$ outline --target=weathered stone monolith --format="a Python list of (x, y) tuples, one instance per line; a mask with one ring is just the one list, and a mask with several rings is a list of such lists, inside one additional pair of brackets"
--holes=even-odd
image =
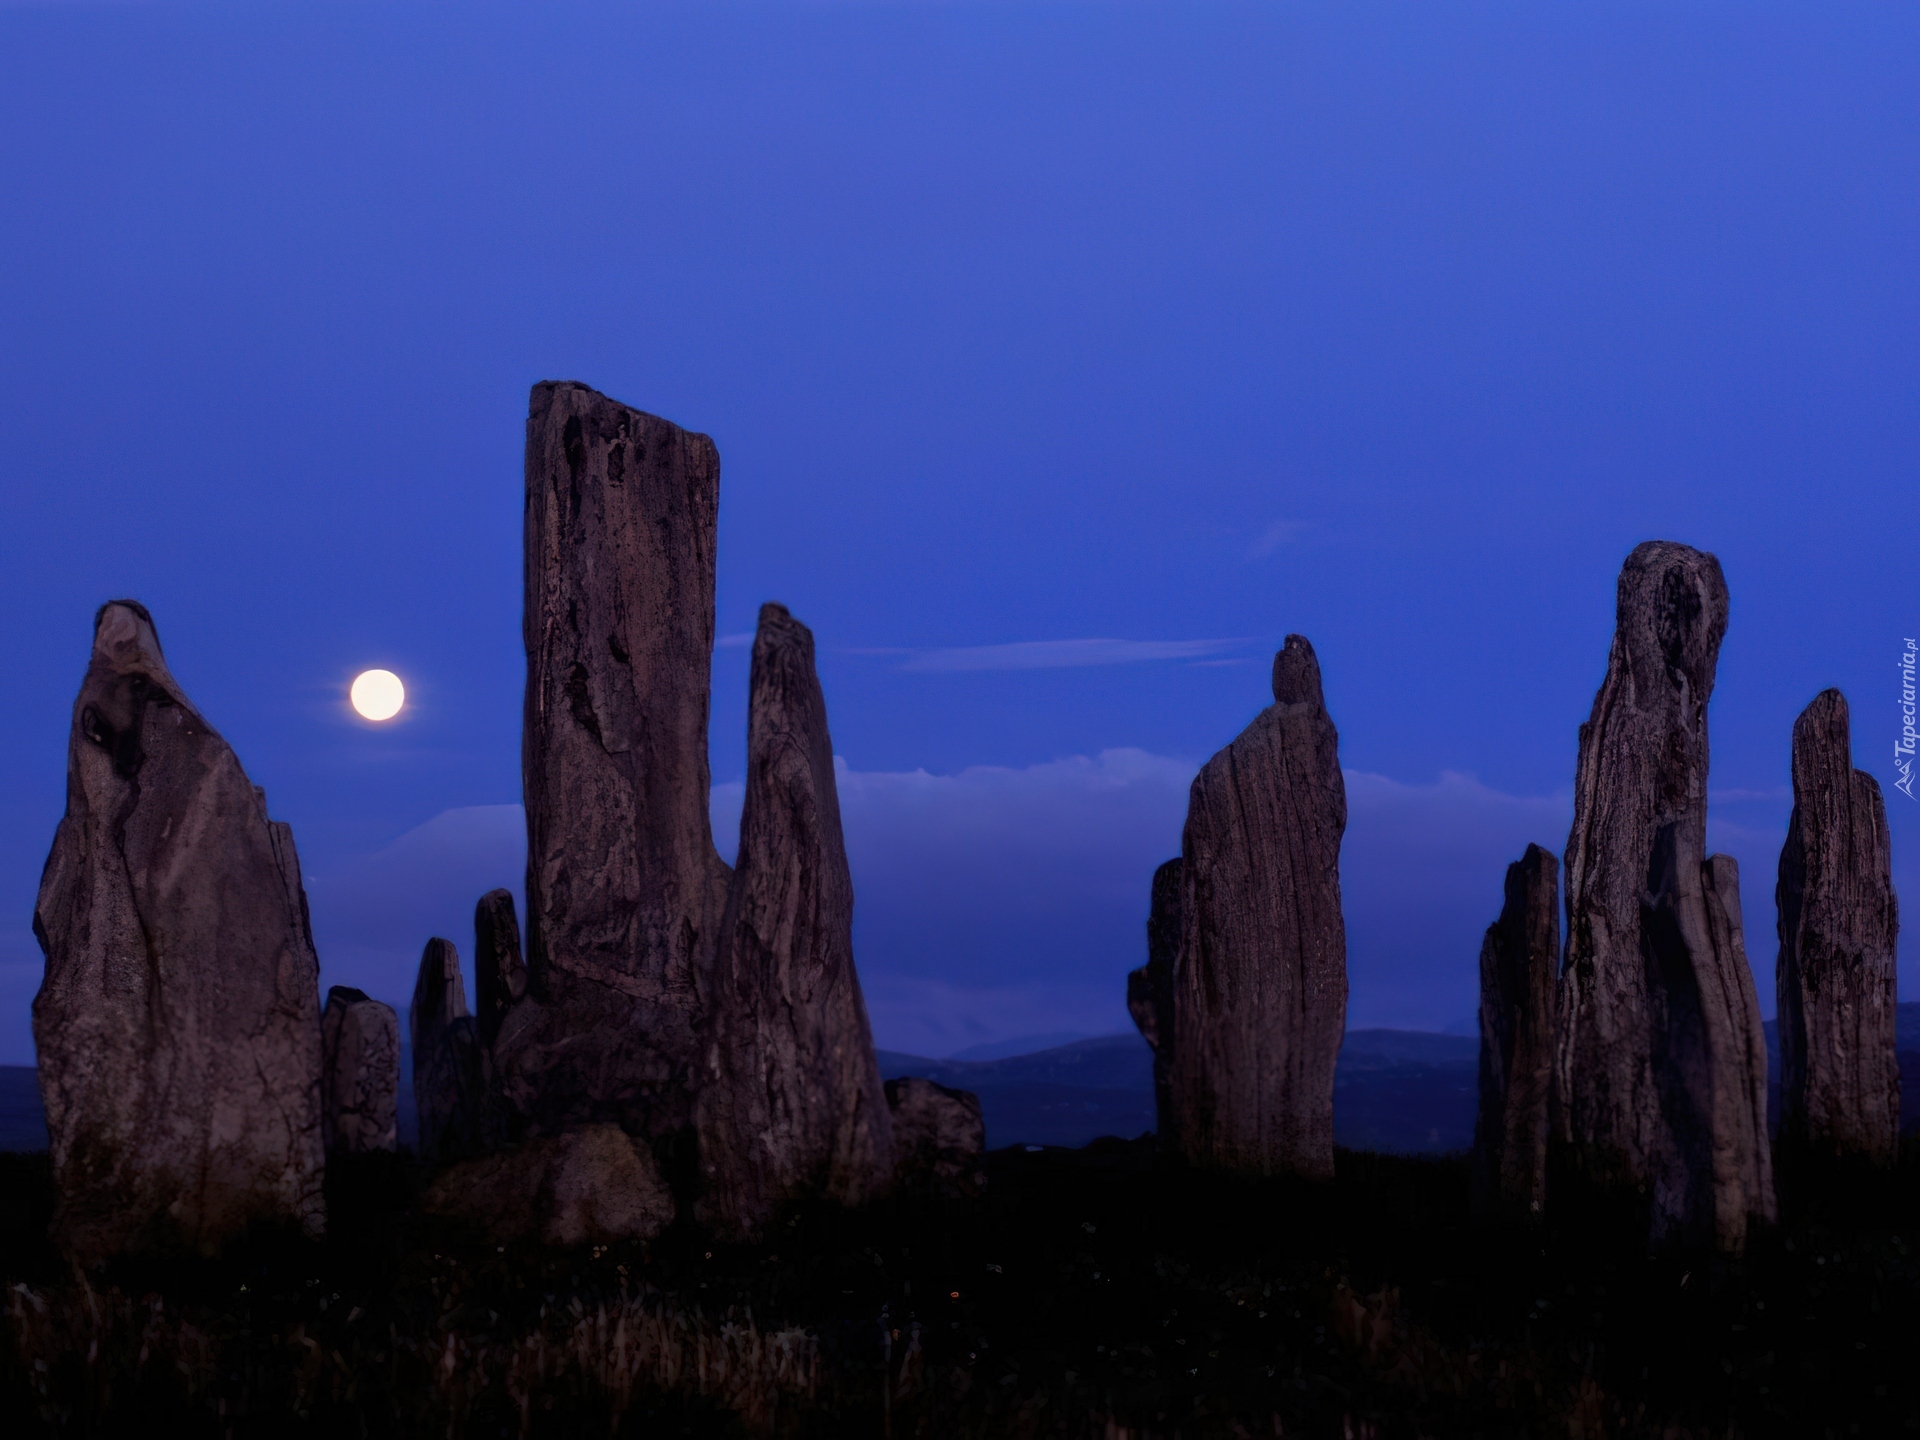
[(512, 893), (504, 888), (488, 892), (477, 904), (475, 915), (475, 960), (477, 1017), (482, 1044), (492, 1047), (509, 1012), (526, 995), (527, 979), (522, 953), (520, 932)]
[(751, 663), (748, 763), (738, 851), (717, 961), (705, 999), (709, 1038), (696, 1101), (702, 1193), (695, 1213), (725, 1236), (754, 1236), (796, 1199), (819, 1196), (852, 1205), (873, 1198), (890, 1183), (893, 1167), (892, 1131), (852, 952), (853, 890), (842, 833), (825, 703), (815, 669), (813, 636), (783, 606), (762, 606)]
[(978, 1096), (914, 1076), (885, 1081), (885, 1096), (892, 1115), (896, 1179), (904, 1191), (951, 1199), (978, 1196), (987, 1182), (984, 1169), (985, 1126)]
[(420, 1156), (440, 1164), (477, 1154), (488, 1147), (485, 1126), (487, 1069), (475, 1018), (469, 1013), (457, 949), (450, 941), (436, 937), (428, 941), (422, 955), (409, 1016), (409, 1025)]
[(527, 424), (524, 635), (528, 660), (523, 737), (523, 787), (528, 833), (527, 997), (510, 1010), (492, 1046), (504, 1103), (536, 1134), (596, 1120), (619, 1123), (631, 1134), (666, 1138), (689, 1130), (697, 1051), (697, 996), (726, 901), (729, 870), (711, 843), (707, 747), (719, 464), (712, 442), (571, 382), (535, 385)]
[(318, 967), (290, 828), (272, 820), (229, 746), (191, 704), (165, 663), (150, 615), (137, 602), (115, 601), (96, 615), (92, 658), (72, 713), (66, 809), (42, 878), (33, 922), (48, 963), (32, 1018), (57, 1196), (56, 1234), (83, 1263), (134, 1252), (211, 1251), (257, 1222), (284, 1222), (316, 1235), (324, 1226)]
[(1530, 843), (1522, 859), (1507, 867), (1502, 914), (1486, 932), (1480, 956), (1480, 1009), (1479, 1107), (1474, 1140), (1473, 1209), (1482, 1223), (1538, 1223), (1546, 1205), (1547, 1152), (1554, 1059), (1554, 1005), (1560, 958), (1558, 861), (1550, 852)]
[(1158, 1143), (1170, 1152), (1177, 1148), (1172, 1129), (1174, 1114), (1169, 1091), (1174, 1030), (1173, 1009), (1173, 972), (1182, 932), (1183, 862), (1177, 857), (1159, 866), (1153, 876), (1147, 931), (1148, 963), (1128, 974), (1127, 1007), (1140, 1032), (1154, 1052), (1154, 1075)]
[(352, 987), (335, 986), (330, 989), (322, 1016), (323, 1066), (322, 1101), (325, 1144), (328, 1157), (395, 1150), (397, 1145), (397, 1105), (400, 1052), (398, 1018), (391, 1007)]
[(1647, 542), (1628, 556), (1618, 583), (1615, 634), (1606, 675), (1580, 736), (1573, 828), (1566, 848), (1568, 947), (1558, 996), (1555, 1143), (1563, 1149), (1568, 1177), (1583, 1189), (1620, 1195), (1646, 1207), (1653, 1239), (1739, 1250), (1752, 1223), (1772, 1218), (1771, 1159), (1766, 1135), (1764, 1046), (1753, 979), (1744, 958), (1736, 868), (1729, 859), (1704, 855), (1708, 758), (1706, 710), (1728, 613), (1726, 587), (1715, 557), (1670, 542)]
[(1173, 1052), (1169, 1088), (1177, 1153), (1192, 1163), (1249, 1173), (1331, 1178), (1334, 1071), (1343, 1032), (1348, 982), (1337, 863), (1347, 810), (1335, 728), (1325, 708), (1318, 662), (1306, 638), (1292, 634), (1273, 662), (1274, 703), (1201, 770), (1192, 785), (1183, 846), (1182, 938), (1173, 975)]
[(1832, 688), (1816, 697), (1794, 724), (1792, 751), (1794, 806), (1779, 863), (1777, 987), (1781, 1073), (1779, 1163), (1783, 1187), (1814, 1178), (1827, 1162), (1848, 1158), (1884, 1165), (1898, 1157), (1900, 1092), (1895, 1033), (1897, 905), (1891, 874), (1890, 838), (1882, 794), (1876, 780), (1851, 765), (1849, 709), (1843, 694)]
[(557, 1136), (538, 1138), (507, 1150), (453, 1165), (436, 1179), (421, 1199), (425, 1212), (469, 1226), (491, 1243), (529, 1241), (559, 1246), (651, 1239), (673, 1222), (674, 1201), (649, 1148), (610, 1123), (587, 1124)]

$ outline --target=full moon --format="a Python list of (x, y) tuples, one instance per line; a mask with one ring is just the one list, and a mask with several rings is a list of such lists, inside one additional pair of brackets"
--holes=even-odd
[(350, 700), (355, 710), (364, 718), (375, 721), (385, 721), (397, 714), (403, 706), (405, 695), (404, 687), (398, 675), (383, 669), (372, 669), (358, 675), (351, 685)]

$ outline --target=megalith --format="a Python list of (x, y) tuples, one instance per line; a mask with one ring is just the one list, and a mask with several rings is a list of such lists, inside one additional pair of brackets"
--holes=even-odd
[(1554, 1058), (1555, 990), (1560, 964), (1559, 863), (1551, 853), (1533, 844), (1506, 870), (1503, 911), (1486, 932), (1480, 954), (1479, 1057), (1479, 1102), (1473, 1149), (1473, 1210), (1482, 1223), (1538, 1223), (1546, 1204), (1547, 1156)]
[(468, 1012), (458, 950), (451, 942), (435, 936), (424, 947), (409, 1014), (409, 1026), (420, 1157), (440, 1164), (477, 1154), (488, 1148), (485, 1128), (488, 1074), (476, 1019)]
[(471, 1228), (490, 1243), (532, 1242), (560, 1246), (652, 1239), (668, 1226), (675, 1216), (675, 1202), (650, 1149), (611, 1123), (591, 1123), (554, 1136), (538, 1137), (500, 1152), (459, 1162), (440, 1173), (421, 1198), (424, 1212)]
[(322, 1107), (325, 1148), (328, 1156), (395, 1151), (397, 1144), (397, 1106), (400, 1052), (398, 1018), (391, 1007), (352, 987), (334, 986), (329, 990), (322, 1016), (323, 1069)]
[(1646, 542), (1624, 564), (1617, 588), (1616, 627), (1606, 674), (1579, 738), (1573, 825), (1565, 853), (1568, 936), (1557, 1006), (1555, 1143), (1564, 1150), (1567, 1175), (1583, 1189), (1627, 1195), (1648, 1208), (1653, 1239), (1740, 1249), (1751, 1221), (1771, 1218), (1771, 1158), (1766, 1136), (1764, 1042), (1753, 979), (1745, 962), (1736, 868), (1730, 858), (1706, 856), (1707, 708), (1728, 613), (1727, 588), (1715, 557), (1672, 542)]
[(508, 1014), (526, 994), (527, 979), (513, 894), (503, 888), (490, 891), (477, 903), (474, 922), (477, 1019), (483, 1045), (492, 1047)]
[(778, 603), (761, 608), (751, 663), (748, 760), (739, 847), (710, 984), (704, 995), (708, 1040), (696, 1098), (701, 1193), (695, 1214), (719, 1234), (742, 1237), (757, 1234), (792, 1201), (814, 1195), (853, 1205), (873, 1197), (891, 1183), (894, 1139), (852, 951), (853, 888), (845, 851), (824, 698), (815, 670), (813, 634)]
[(900, 1187), (908, 1193), (947, 1199), (978, 1197), (987, 1182), (984, 1169), (985, 1131), (982, 1108), (977, 1095), (916, 1076), (885, 1081), (884, 1092), (892, 1117), (895, 1174)]
[(273, 820), (230, 747), (191, 703), (166, 665), (151, 615), (135, 601), (113, 601), (96, 615), (91, 659), (72, 713), (66, 806), (41, 880), (33, 925), (46, 957), (45, 980), (33, 1004), (33, 1024), (56, 1190), (56, 1234), (84, 1264), (125, 1253), (210, 1252), (256, 1223), (288, 1223), (314, 1236), (324, 1229), (320, 1027), (317, 962), (291, 830)]
[(1195, 1164), (1249, 1173), (1332, 1178), (1332, 1108), (1335, 1065), (1344, 1030), (1348, 975), (1337, 863), (1347, 810), (1335, 729), (1325, 707), (1317, 658), (1305, 637), (1290, 635), (1273, 663), (1273, 704), (1202, 768), (1192, 785), (1183, 843), (1181, 940), (1173, 974), (1173, 1050), (1168, 1088), (1177, 1154)]
[(1882, 793), (1873, 777), (1851, 766), (1849, 706), (1840, 691), (1830, 688), (1815, 698), (1794, 724), (1792, 746), (1794, 805), (1779, 863), (1777, 894), (1779, 948), (1776, 968), (1781, 1076), (1779, 1163), (1784, 1185), (1829, 1161), (1848, 1157), (1885, 1165), (1898, 1157), (1900, 1083), (1895, 1036), (1897, 905), (1891, 874), (1890, 838)]
[(692, 1074), (698, 1062), (698, 994), (726, 902), (729, 869), (711, 843), (707, 746), (719, 466), (712, 442), (572, 382), (544, 382), (532, 388), (526, 438), (523, 790), (528, 836), (526, 943), (527, 996), (508, 1012), (492, 1045), (502, 1100), (522, 1128), (536, 1134), (599, 1120), (651, 1138), (683, 1134), (691, 1125)]
[(1148, 964), (1129, 973), (1127, 999), (1129, 1012), (1154, 1054), (1154, 1077), (1158, 1141), (1164, 1149), (1173, 1150), (1173, 1108), (1168, 1094), (1173, 1045), (1173, 972), (1182, 932), (1183, 861), (1177, 857), (1158, 866), (1152, 880), (1147, 933)]

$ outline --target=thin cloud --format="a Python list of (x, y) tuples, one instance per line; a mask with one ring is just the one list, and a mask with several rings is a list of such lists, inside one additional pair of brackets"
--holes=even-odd
[(1247, 637), (1169, 641), (1144, 641), (1103, 638), (1021, 642), (997, 645), (920, 650), (911, 654), (902, 669), (921, 672), (966, 672), (1034, 670), (1122, 665), (1213, 657), (1248, 643)]
[(1306, 528), (1306, 521), (1281, 519), (1269, 526), (1248, 550), (1250, 558), (1265, 558), (1294, 538)]

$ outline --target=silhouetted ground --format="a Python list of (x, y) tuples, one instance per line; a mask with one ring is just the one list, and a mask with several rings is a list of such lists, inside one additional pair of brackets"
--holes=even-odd
[(408, 1206), (422, 1179), (404, 1160), (333, 1175), (331, 1237), (321, 1246), (264, 1237), (223, 1261), (125, 1267), (88, 1281), (67, 1275), (41, 1238), (48, 1208), (45, 1157), (0, 1157), (0, 1260), (8, 1286), (0, 1397), (10, 1436), (41, 1433), (957, 1436), (1877, 1436), (1920, 1431), (1920, 1390), (1910, 1380), (1920, 1238), (1920, 1150), (1897, 1173), (1848, 1183), (1845, 1215), (1790, 1226), (1737, 1265), (1645, 1256), (1632, 1240), (1568, 1218), (1537, 1237), (1477, 1238), (1466, 1222), (1466, 1162), (1341, 1152), (1333, 1185), (1233, 1184), (1155, 1166), (1151, 1141), (1105, 1141), (1083, 1149), (994, 1153), (987, 1198), (973, 1204), (899, 1200), (868, 1213), (799, 1215), (769, 1246), (713, 1249), (692, 1231), (599, 1252), (499, 1251), (425, 1224)]

